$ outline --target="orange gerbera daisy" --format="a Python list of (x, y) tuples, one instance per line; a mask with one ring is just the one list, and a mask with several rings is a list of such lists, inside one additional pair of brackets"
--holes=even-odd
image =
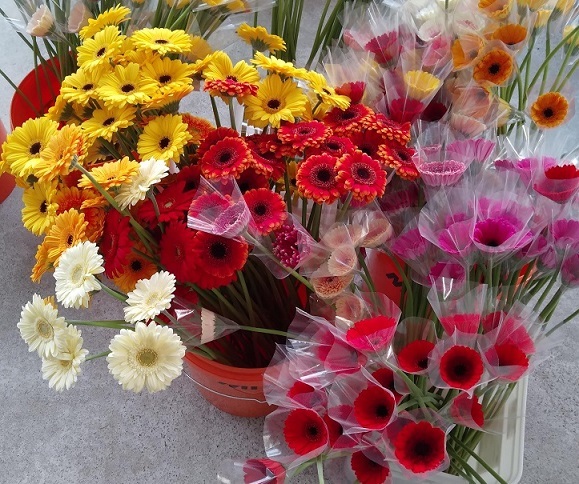
[(469, 34), (458, 38), (452, 43), (451, 51), (454, 69), (459, 70), (469, 67), (474, 62), (483, 46), (483, 40), (478, 36), (473, 34)]
[(75, 125), (67, 125), (58, 131), (53, 138), (49, 140), (45, 148), (40, 155), (40, 160), (36, 167), (35, 174), (41, 181), (49, 181), (68, 174), (73, 160), (82, 163), (87, 154), (87, 145), (86, 138), (81, 128)]
[(181, 114), (183, 123), (187, 124), (187, 130), (191, 137), (190, 143), (197, 145), (212, 131), (215, 130), (215, 126), (214, 126), (206, 119), (191, 115), (189, 112)]
[(513, 4), (513, 0), (480, 0), (478, 4), (479, 9), (483, 11), (488, 17), (495, 19), (504, 19), (510, 14)]
[[(120, 160), (111, 162), (104, 163), (100, 166), (93, 168), (90, 172), (92, 176), (103, 188), (108, 189), (113, 187), (120, 186), (129, 181), (139, 170), (139, 163), (128, 158), (129, 157), (125, 157)], [(77, 185), (82, 188), (92, 188), (93, 185), (86, 175), (83, 175)]]
[(516, 46), (524, 42), (527, 36), (527, 28), (519, 24), (515, 24), (509, 23), (499, 27), (493, 32), (491, 37), (495, 40), (499, 40), (505, 44), (509, 46)]
[(84, 214), (72, 209), (56, 216), (54, 223), (47, 234), (44, 241), (47, 247), (48, 262), (53, 262), (55, 266), (60, 256), (64, 251), (80, 242), (87, 240), (86, 233), (86, 228), (88, 224), (85, 220)]
[(88, 240), (92, 242), (96, 242), (102, 233), (104, 222), (105, 213), (103, 208), (99, 207), (90, 207), (83, 209), (85, 202), (90, 200), (95, 197), (94, 191), (86, 190), (80, 190), (76, 187), (64, 187), (58, 190), (54, 200), (59, 200), (59, 208), (56, 214), (60, 214), (72, 209), (83, 213), (87, 225), (85, 234)]
[(48, 248), (45, 240), (37, 247), (37, 251), (35, 256), (36, 262), (32, 270), (31, 277), (32, 282), (40, 282), (42, 275), (48, 271), (51, 268), (52, 264), (48, 259)]
[(570, 107), (569, 102), (560, 92), (547, 92), (538, 97), (531, 107), (531, 118), (537, 126), (544, 129), (556, 127), (564, 123), (568, 116)]
[(500, 49), (492, 49), (479, 60), (474, 67), (473, 78), (480, 84), (490, 84), (498, 86), (504, 84), (512, 75), (514, 68), (514, 64), (513, 57), (507, 51)]
[(118, 276), (111, 278), (120, 290), (126, 293), (131, 292), (135, 287), (137, 282), (142, 279), (149, 279), (157, 270), (157, 266), (138, 253), (146, 254), (146, 250), (141, 243), (136, 243), (128, 257), (126, 264), (121, 270)]

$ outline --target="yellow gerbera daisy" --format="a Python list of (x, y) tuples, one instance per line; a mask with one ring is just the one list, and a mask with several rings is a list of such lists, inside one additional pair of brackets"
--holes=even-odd
[(81, 128), (75, 125), (67, 125), (57, 132), (47, 144), (45, 148), (40, 155), (40, 160), (36, 168), (35, 175), (42, 181), (49, 181), (68, 174), (73, 162), (83, 163), (87, 153), (87, 143), (86, 138)]
[(191, 50), (191, 39), (188, 33), (181, 30), (172, 30), (164, 28), (145, 28), (135, 32), (131, 37), (132, 41), (137, 49), (149, 50), (158, 52), (161, 56), (170, 53), (175, 53), (180, 54)]
[(211, 96), (235, 96), (239, 98), (257, 92), (257, 84), (260, 79), (259, 74), (255, 68), (244, 61), (240, 61), (234, 66), (229, 56), (221, 50), (212, 55), (211, 60), (203, 71), (203, 76), (205, 79), (205, 90), (210, 92)]
[(107, 26), (114, 26), (119, 25), (129, 19), (130, 9), (126, 7), (118, 5), (103, 12), (95, 19), (88, 19), (88, 24), (79, 31), (79, 37), (83, 40), (92, 37)]
[(74, 209), (72, 209), (58, 215), (46, 236), (44, 242), (46, 245), (48, 261), (57, 265), (59, 257), (64, 251), (80, 242), (87, 240), (85, 232), (87, 225), (84, 214)]
[(191, 45), (191, 49), (184, 53), (185, 57), (190, 61), (195, 62), (204, 58), (210, 54), (214, 51), (208, 42), (199, 35), (190, 35)]
[(540, 29), (546, 26), (547, 23), (552, 13), (552, 10), (548, 9), (541, 9), (536, 12), (537, 13), (535, 21), (533, 28), (536, 30)]
[(528, 7), (530, 10), (534, 11), (538, 10), (544, 6), (549, 0), (517, 0), (517, 4), (520, 6), (524, 7)]
[(15, 128), (13, 132), (7, 136), (7, 140), (2, 147), (2, 159), (5, 165), (4, 169), (16, 176), (25, 179), (35, 172), (36, 166), (40, 160), (40, 155), (45, 148), (47, 144), (57, 131), (58, 127), (58, 123), (46, 118), (37, 118), (26, 121), (21, 127)]
[[(49, 119), (58, 123), (70, 121), (74, 114), (78, 113), (76, 109), (75, 111), (74, 105), (65, 100), (62, 94), (59, 94), (56, 98), (54, 105), (50, 107), (44, 116)], [(77, 105), (81, 107), (83, 106)]]
[(140, 106), (143, 111), (152, 109), (156, 110), (161, 109), (174, 102), (177, 108), (177, 103), (194, 90), (193, 85), (186, 85), (176, 85), (170, 90), (166, 91), (156, 90), (150, 100)]
[(192, 79), (195, 69), (189, 64), (166, 57), (164, 58), (157, 58), (150, 62), (142, 66), (142, 76), (145, 82), (151, 85), (156, 90), (155, 95), (164, 95), (177, 88), (189, 85), (192, 91)]
[(239, 37), (247, 43), (251, 45), (254, 50), (259, 51), (263, 51), (267, 50), (271, 52), (278, 51), (285, 51), (286, 47), (284, 39), (276, 35), (270, 34), (267, 29), (261, 26), (253, 27), (246, 23), (242, 23), (238, 28), (236, 32)]
[(89, 146), (86, 158), (85, 159), (85, 164), (89, 166), (91, 165), (107, 159), (110, 157), (110, 153), (108, 149), (104, 146), (98, 138), (91, 138), (92, 144)]
[(111, 107), (112, 108), (95, 109), (92, 114), (92, 117), (82, 123), (81, 127), (84, 131), (87, 137), (91, 140), (100, 137), (110, 142), (114, 134), (120, 129), (133, 125), (136, 113), (136, 108), (128, 105), (123, 108)]
[(563, 30), (563, 38), (567, 40), (565, 40), (565, 49), (572, 49), (571, 55), (573, 56), (577, 54), (579, 50), (579, 30), (577, 25), (567, 25)]
[(300, 68), (296, 68), (293, 63), (284, 61), (278, 58), (273, 55), (267, 56), (260, 52), (256, 52), (251, 62), (258, 67), (260, 67), (266, 70), (270, 73), (275, 73), (285, 77), (294, 77), (302, 79), (306, 79), (309, 73), (306, 69)]
[(301, 116), (305, 113), (306, 109), (307, 98), (295, 82), (290, 79), (283, 80), (278, 74), (268, 75), (260, 84), (257, 95), (247, 97), (244, 103), (246, 107), (245, 113), (249, 121), (257, 127), (263, 128), (269, 124), (276, 129), (280, 126), (281, 121), (286, 121), (295, 122), (295, 118)]
[(119, 29), (115, 26), (109, 26), (95, 34), (94, 38), (86, 39), (82, 45), (77, 48), (77, 62), (80, 67), (84, 67), (87, 71), (101, 66), (106, 66), (112, 58), (119, 54), (121, 50), (125, 36), (120, 33)]
[(412, 70), (414, 71), (409, 71), (404, 74), (404, 81), (407, 88), (409, 97), (417, 100), (421, 100), (431, 96), (441, 87), (441, 81), (435, 76), (427, 72), (419, 70)]
[(52, 267), (52, 263), (48, 259), (48, 249), (44, 240), (37, 248), (37, 253), (36, 251), (35, 258), (36, 262), (32, 270), (31, 277), (32, 282), (40, 282), (42, 276)]
[(348, 108), (350, 104), (350, 100), (347, 96), (336, 94), (335, 90), (327, 84), (327, 79), (321, 74), (310, 70), (306, 80), (308, 84), (324, 104), (344, 110)]
[(37, 182), (30, 188), (24, 190), (22, 198), (24, 205), (22, 212), (22, 218), (24, 227), (37, 236), (44, 234), (54, 221), (58, 209), (58, 205), (54, 200), (57, 193), (56, 186), (56, 182), (48, 183)]
[(122, 108), (127, 104), (135, 105), (149, 101), (155, 90), (154, 86), (149, 84), (144, 81), (138, 64), (134, 63), (130, 63), (126, 67), (121, 65), (115, 66), (114, 72), (105, 76), (102, 80), (98, 90), (99, 95), (106, 105)]
[(89, 102), (91, 98), (97, 98), (97, 86), (100, 79), (104, 74), (104, 68), (96, 68), (88, 71), (81, 66), (76, 72), (68, 76), (63, 80), (60, 92), (64, 100), (71, 102), (75, 102), (85, 106)]
[(166, 161), (172, 160), (177, 164), (183, 148), (192, 137), (187, 130), (187, 124), (183, 123), (182, 119), (180, 115), (166, 115), (157, 117), (152, 120), (144, 127), (143, 132), (139, 137), (137, 145), (137, 151), (142, 160), (146, 160), (153, 158)]
[[(103, 188), (107, 189), (127, 183), (138, 170), (139, 168), (139, 162), (131, 160), (127, 157), (125, 157), (120, 160), (106, 163), (98, 167), (93, 168), (90, 172), (93, 177)], [(78, 186), (82, 188), (91, 188), (93, 185), (86, 175), (83, 175), (78, 182)]]

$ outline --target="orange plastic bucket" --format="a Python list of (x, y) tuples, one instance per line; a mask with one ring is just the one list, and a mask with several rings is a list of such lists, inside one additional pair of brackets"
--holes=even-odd
[(193, 353), (186, 353), (186, 361), (185, 372), (196, 384), (201, 395), (210, 403), (220, 410), (235, 416), (246, 417), (259, 417), (264, 416), (274, 410), (275, 406), (267, 404), (263, 390), (263, 376), (266, 368), (238, 368), (224, 365)]

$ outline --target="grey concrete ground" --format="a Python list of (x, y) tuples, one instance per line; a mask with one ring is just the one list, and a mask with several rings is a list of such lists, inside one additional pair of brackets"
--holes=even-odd
[[(176, 380), (168, 391), (152, 395), (137, 395), (123, 391), (109, 375), (102, 359), (85, 364), (76, 388), (61, 394), (50, 391), (46, 382), (41, 379), (40, 362), (36, 354), (28, 353), (16, 327), (22, 307), (36, 291), (44, 296), (53, 293), (53, 279), (49, 273), (39, 286), (31, 282), (29, 276), (38, 240), (20, 225), (21, 193), (18, 189), (0, 207), (0, 364), (0, 484), (35, 483), (59, 484), (64, 483), (212, 483), (219, 465), (225, 458), (259, 456), (262, 451), (262, 419), (247, 420), (226, 415), (207, 404), (197, 393), (194, 384), (184, 376)], [(576, 349), (579, 338), (579, 321), (563, 330), (563, 344), (531, 377), (529, 386), (523, 484), (574, 484), (579, 482), (579, 362)], [(16, 82), (31, 68), (31, 57), (25, 47), (8, 27), (2, 24), (0, 28), (1, 66)], [(110, 299), (97, 297), (89, 313), (76, 314), (77, 318), (119, 317), (119, 308), (109, 305)], [(86, 345), (93, 354), (105, 350), (113, 332), (87, 329), (83, 333)], [(8, 108), (12, 93), (10, 88), (3, 80), (0, 84), (0, 118), (9, 126)], [(560, 314), (568, 314), (576, 307), (578, 293), (568, 294), (561, 307)], [(0, 0), (2, 8), (11, 7), (11, 0)], [(304, 483), (315, 482), (312, 476), (298, 480)]]

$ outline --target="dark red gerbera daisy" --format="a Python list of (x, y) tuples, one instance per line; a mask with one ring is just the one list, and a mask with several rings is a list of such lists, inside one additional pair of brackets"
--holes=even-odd
[(400, 123), (413, 122), (421, 115), (425, 108), (424, 104), (418, 100), (409, 98), (396, 98), (389, 105), (389, 115), (392, 120)]
[(105, 273), (108, 278), (116, 277), (124, 268), (127, 263), (128, 256), (130, 255), (133, 244), (130, 238), (130, 218), (122, 216), (117, 210), (110, 210), (107, 214), (105, 220), (103, 234), (99, 245), (99, 249), (104, 259)]
[(330, 447), (333, 447), (336, 442), (343, 434), (343, 428), (341, 424), (335, 420), (331, 419), (327, 413), (323, 417), (324, 422), (328, 430), (328, 434), (329, 442)]
[(302, 256), (298, 244), (298, 230), (292, 225), (284, 224), (279, 229), (274, 232), (274, 239), (272, 243), (272, 252), (284, 266), (294, 269), (300, 261)]
[(362, 121), (374, 113), (369, 107), (362, 104), (351, 104), (345, 111), (338, 108), (333, 108), (325, 115), (323, 120), (332, 130), (337, 136), (345, 135), (361, 129)]
[(410, 373), (421, 373), (428, 369), (429, 362), (428, 359), (431, 352), (435, 346), (433, 342), (425, 340), (415, 340), (404, 347), (397, 353), (398, 366), (404, 371)]
[(449, 108), (442, 102), (432, 100), (426, 107), (422, 113), (420, 117), (423, 121), (432, 122), (439, 121), (445, 115)]
[(416, 152), (414, 149), (407, 147), (396, 142), (391, 142), (380, 145), (377, 154), (380, 160), (387, 166), (396, 169), (409, 164), (412, 163), (412, 159)]
[(167, 226), (159, 244), (160, 256), (160, 261), (166, 269), (175, 275), (178, 282), (191, 282), (190, 274), (196, 269), (196, 258), (193, 250), (196, 231), (188, 228), (185, 223), (179, 222), (173, 222)]
[(462, 393), (453, 399), (453, 400), (449, 409), (450, 416), (457, 424), (473, 428), (481, 428), (484, 424), (484, 413), (482, 405), (476, 396), (469, 397), (468, 393)]
[(253, 157), (249, 148), (243, 139), (239, 138), (228, 137), (221, 140), (214, 144), (203, 156), (200, 160), (200, 166), (202, 175), (208, 179), (217, 179), (226, 178), (231, 176), (235, 177), (241, 174), (253, 161)]
[(355, 146), (349, 138), (332, 135), (325, 140), (318, 149), (312, 149), (307, 152), (311, 155), (318, 154), (328, 154), (333, 156), (339, 158), (345, 154), (353, 152), (355, 150)]
[(244, 484), (283, 484), (285, 481), (285, 468), (279, 462), (265, 458), (258, 459), (249, 459), (243, 464), (244, 480)]
[(403, 123), (399, 123), (388, 118), (381, 113), (374, 113), (365, 117), (359, 121), (364, 129), (373, 129), (385, 135), (389, 140), (397, 142), (405, 146), (410, 141), (411, 137), (410, 130), (411, 126), (409, 122)]
[(320, 454), (328, 446), (328, 430), (323, 420), (315, 411), (307, 409), (296, 409), (289, 412), (284, 423), (283, 432), (287, 446), (294, 452), (299, 455), (315, 454), (316, 455)]
[(320, 146), (324, 141), (328, 137), (333, 133), (330, 127), (319, 121), (313, 121), (303, 121), (296, 123), (287, 123), (283, 125), (278, 129), (277, 134), (278, 138), (284, 143), (291, 146), (293, 152), (298, 153), (307, 148), (315, 148)]
[(336, 88), (335, 89), (336, 94), (349, 96), (352, 104), (358, 103), (361, 101), (365, 91), (366, 83), (362, 81), (356, 81), (352, 82), (347, 82)]
[(390, 470), (386, 461), (381, 464), (376, 462), (373, 460), (368, 458), (361, 450), (352, 454), (350, 462), (351, 468), (360, 484), (383, 484), (390, 475)]
[(258, 173), (252, 166), (243, 171), (236, 179), (236, 181), (241, 192), (244, 193), (254, 189), (269, 188), (269, 181), (267, 176), (261, 173)]
[(354, 402), (354, 414), (359, 424), (366, 429), (377, 430), (382, 430), (390, 423), (396, 405), (396, 401), (393, 394), (383, 387), (372, 384), (358, 394)]
[(184, 191), (196, 191), (199, 186), (201, 173), (201, 168), (197, 165), (189, 165), (181, 168), (175, 179), (175, 183), (185, 182)]
[(346, 332), (346, 339), (351, 346), (360, 351), (380, 351), (386, 348), (390, 343), (396, 330), (397, 320), (383, 315), (358, 321)]
[(389, 141), (381, 134), (373, 130), (364, 130), (364, 131), (353, 133), (350, 137), (351, 141), (353, 142), (357, 149), (376, 160), (380, 160), (379, 151), (380, 146)]
[(414, 473), (421, 474), (435, 470), (444, 463), (445, 455), (445, 442), (446, 438), (445, 433), (441, 428), (435, 427), (426, 421), (408, 423), (397, 435), (394, 444), (395, 455), (399, 463), (404, 467)]
[(483, 362), (480, 353), (469, 347), (458, 345), (450, 347), (442, 356), (439, 365), (440, 375), (442, 379), (449, 387), (457, 389), (469, 390), (477, 384), (481, 379), (484, 369)]
[[(170, 185), (162, 192), (155, 195), (156, 207), (151, 200), (146, 200), (139, 208), (138, 214), (140, 219), (143, 220), (152, 228), (156, 227), (159, 222), (167, 223), (179, 220), (184, 220), (192, 200), (194, 193), (190, 191), (188, 192), (184, 191), (185, 187), (185, 181), (181, 181)], [(157, 209), (159, 213), (157, 216)]]
[(529, 360), (527, 356), (518, 346), (508, 343), (493, 346), (485, 355), (493, 368), (493, 372), (502, 379), (515, 382), (525, 374), (529, 366)]
[(317, 203), (324, 203), (331, 204), (342, 195), (342, 188), (337, 179), (337, 172), (336, 167), (337, 159), (330, 155), (324, 154), (322, 155), (314, 155), (301, 162), (299, 165), (296, 177), (296, 185), (301, 195), (307, 198), (312, 199)]
[(369, 156), (359, 151), (355, 151), (354, 153), (345, 155), (339, 159), (336, 165), (337, 174), (337, 182), (344, 187), (344, 190), (351, 193), (354, 199), (361, 202), (368, 203), (384, 194), (386, 183), (386, 174), (380, 163)]
[(398, 41), (398, 33), (393, 31), (392, 32), (388, 32), (373, 38), (364, 46), (365, 50), (373, 54), (375, 61), (380, 64), (389, 65), (397, 60), (399, 54), (401, 49), (401, 45)]
[(293, 400), (296, 396), (306, 393), (314, 392), (314, 388), (308, 384), (298, 380), (288, 389), (287, 396)]
[(195, 236), (192, 249), (197, 262), (198, 267), (205, 273), (218, 278), (228, 278), (235, 274), (236, 271), (242, 269), (248, 257), (249, 248), (247, 242), (222, 237), (203, 232), (197, 232)]
[(196, 154), (200, 160), (206, 152), (215, 144), (219, 141), (225, 138), (235, 137), (239, 137), (239, 133), (235, 130), (231, 128), (227, 127), (220, 127), (208, 133), (198, 147)]
[(394, 377), (394, 372), (389, 368), (385, 367), (374, 371), (371, 375), (380, 385), (392, 392), (397, 402), (402, 398), (401, 394), (397, 393), (395, 386)]
[(252, 219), (250, 226), (257, 234), (264, 236), (280, 228), (283, 224), (287, 217), (286, 205), (281, 195), (266, 188), (261, 188), (246, 192), (243, 196), (251, 215)]

